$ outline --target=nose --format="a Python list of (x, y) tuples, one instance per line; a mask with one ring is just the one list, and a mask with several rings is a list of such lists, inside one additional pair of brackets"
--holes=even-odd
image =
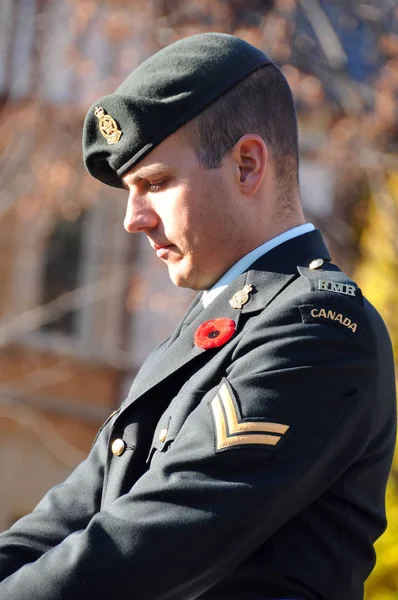
[(134, 233), (141, 231), (145, 232), (156, 227), (158, 223), (158, 218), (156, 213), (150, 203), (142, 196), (136, 193), (135, 190), (130, 190), (126, 210), (124, 221), (124, 227), (127, 232)]

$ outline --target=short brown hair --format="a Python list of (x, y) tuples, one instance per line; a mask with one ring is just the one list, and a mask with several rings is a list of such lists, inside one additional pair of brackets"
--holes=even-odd
[(194, 149), (200, 165), (205, 168), (212, 169), (219, 168), (223, 159), (230, 151), (238, 140), (247, 133), (256, 133), (263, 138), (269, 149), (274, 163), (281, 194), (290, 193), (298, 184), (298, 138), (296, 113), (292, 94), (284, 75), (273, 65), (266, 65), (256, 70), (222, 95), (200, 114), (183, 126), (185, 138)]

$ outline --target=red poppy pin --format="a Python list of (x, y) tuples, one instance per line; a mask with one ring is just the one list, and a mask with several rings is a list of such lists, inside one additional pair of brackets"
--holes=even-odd
[(201, 348), (208, 349), (222, 346), (224, 344), (231, 339), (236, 330), (236, 326), (234, 320), (227, 318), (218, 318), (209, 320), (201, 324), (197, 329), (195, 333), (194, 340), (195, 345)]

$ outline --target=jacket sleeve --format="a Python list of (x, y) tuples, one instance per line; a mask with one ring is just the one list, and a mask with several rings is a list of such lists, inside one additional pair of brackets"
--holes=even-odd
[[(235, 349), (232, 362), (220, 383), (203, 395), (168, 448), (154, 451), (150, 468), (127, 493), (87, 521), (95, 507), (91, 505), (72, 534), (0, 584), (0, 597), (10, 600), (49, 600), (124, 597), (128, 594), (141, 600), (195, 598), (223, 578), (286, 522), (321, 495), (361, 454), (368, 443), (372, 425), (377, 364), (372, 333), (366, 326), (360, 326), (361, 336), (353, 336), (341, 326), (318, 319), (311, 322), (302, 321), (297, 307), (282, 307), (268, 319), (255, 319)], [(69, 534), (69, 526), (62, 533)]]
[(102, 491), (104, 466), (107, 449), (107, 439), (109, 432), (110, 418), (98, 433), (88, 458), (78, 466), (62, 484), (56, 486), (50, 490), (37, 506), (33, 512), (19, 520), (11, 528), (0, 535), (0, 582), (19, 569), (24, 565), (35, 561), (75, 531), (84, 530), (95, 513), (99, 511)]

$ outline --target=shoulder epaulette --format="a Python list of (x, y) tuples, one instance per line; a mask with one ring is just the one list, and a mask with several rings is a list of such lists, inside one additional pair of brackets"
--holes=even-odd
[(335, 265), (328, 263), (324, 263), (321, 269), (313, 269), (301, 266), (297, 266), (300, 275), (306, 279), (309, 285), (310, 291), (330, 292), (354, 298), (363, 306), (363, 298), (362, 293), (358, 285), (343, 272), (338, 269)]

